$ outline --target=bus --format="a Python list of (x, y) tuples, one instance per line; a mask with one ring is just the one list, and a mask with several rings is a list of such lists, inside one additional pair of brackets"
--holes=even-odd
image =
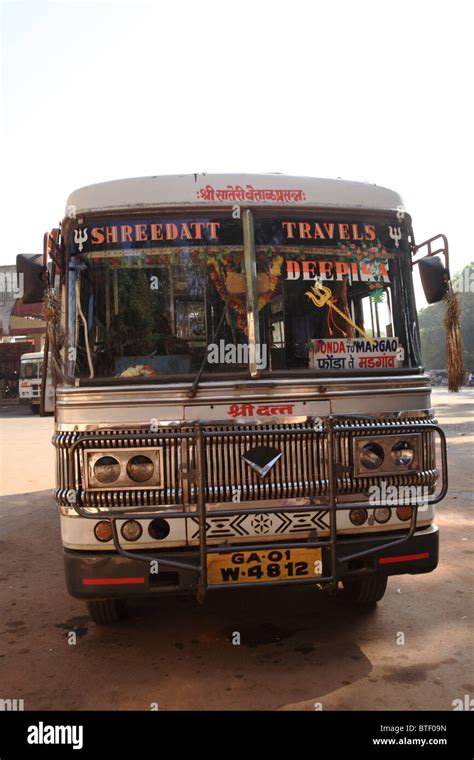
[(34, 414), (39, 413), (41, 382), (43, 359), (43, 352), (25, 353), (21, 356), (20, 368), (19, 393), (20, 404), (26, 404), (30, 406), (30, 411)]
[[(32, 353), (27, 353), (22, 355), (20, 365), (19, 396), (20, 404), (24, 404), (29, 405), (30, 411), (34, 414), (38, 414), (40, 410), (43, 363), (43, 352), (36, 352)], [(54, 408), (53, 401), (53, 390), (50, 373), (48, 371), (46, 390), (46, 412), (52, 412)]]
[(22, 355), (35, 347), (33, 341), (28, 340), (26, 336), (3, 336), (0, 340), (0, 399), (14, 399), (18, 398), (19, 390), (18, 391), (21, 359)]
[(123, 615), (127, 598), (184, 592), (195, 594), (201, 603), (212, 591), (310, 585), (364, 610), (383, 598), (390, 576), (430, 573), (437, 567), (439, 534), (434, 509), (447, 492), (446, 443), (432, 409), (430, 381), (422, 363), (412, 271), (417, 267), (428, 302), (443, 299), (449, 282), (448, 245), (442, 234), (416, 245), (411, 217), (398, 193), (369, 183), (267, 174), (193, 174), (116, 180), (84, 187), (70, 194), (61, 226), (46, 237), (46, 250), (59, 276), (59, 303), (50, 333), (51, 352), (62, 357), (55, 397), (56, 497), (60, 519), (67, 590), (84, 601), (95, 623), (113, 623)]

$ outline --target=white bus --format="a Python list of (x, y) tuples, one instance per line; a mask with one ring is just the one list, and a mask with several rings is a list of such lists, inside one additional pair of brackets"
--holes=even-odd
[(192, 175), (116, 180), (83, 188), (70, 195), (61, 229), (52, 232), (47, 246), (60, 277), (61, 315), (56, 320), (57, 345), (49, 348), (63, 353), (62, 373), (56, 389), (54, 445), (57, 451), (57, 500), (60, 516), (67, 586), (72, 595), (86, 600), (91, 617), (100, 624), (117, 620), (126, 597), (193, 591), (200, 600), (215, 590), (308, 583), (364, 606), (375, 604), (384, 594), (389, 576), (432, 572), (438, 563), (438, 536), (434, 505), (444, 497), (447, 487), (445, 438), (433, 415), (430, 381), (421, 358), (412, 270), (418, 263), (428, 301), (442, 300), (447, 288), (448, 266), (435, 253), (448, 254), (443, 235), (416, 246), (411, 219), (398, 193), (372, 184), (279, 175)]
[[(19, 396), (20, 404), (29, 404), (32, 414), (38, 414), (40, 409), (43, 362), (43, 352), (36, 352), (32, 353), (26, 353), (22, 355), (20, 363)], [(51, 379), (50, 368), (48, 367), (45, 401), (45, 412), (54, 412), (54, 393)]]

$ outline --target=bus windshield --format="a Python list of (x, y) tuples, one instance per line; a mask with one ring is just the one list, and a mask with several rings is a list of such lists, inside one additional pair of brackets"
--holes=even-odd
[(42, 366), (42, 359), (29, 359), (27, 360), (22, 360), (20, 366), (20, 377), (23, 379), (36, 379), (41, 378)]
[[(241, 220), (217, 215), (210, 217), (154, 217), (96, 220), (75, 230), (70, 239), (68, 301), (69, 327), (68, 375), (86, 379), (116, 379), (147, 378), (157, 382), (192, 378), (204, 363), (203, 378), (249, 377), (249, 361), (252, 355), (260, 374), (304, 373), (319, 375), (393, 370), (420, 366), (407, 230), (389, 218), (366, 219), (340, 212), (337, 219), (328, 215), (277, 212), (254, 214), (254, 239), (255, 271), (250, 278), (246, 272)], [(249, 279), (253, 286), (256, 318), (256, 343), (248, 341)]]

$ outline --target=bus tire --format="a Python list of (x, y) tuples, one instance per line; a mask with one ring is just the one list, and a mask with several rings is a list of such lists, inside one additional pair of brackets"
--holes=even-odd
[(352, 602), (358, 607), (362, 609), (372, 609), (384, 596), (387, 586), (387, 576), (381, 573), (376, 573), (362, 578), (351, 580), (352, 579), (343, 580), (344, 594), (344, 598)]
[(30, 404), (30, 410), (32, 414), (38, 414), (39, 412), (39, 405), (35, 404)]
[(90, 617), (96, 624), (105, 625), (117, 622), (124, 616), (124, 604), (123, 600), (111, 599), (106, 599), (104, 600), (95, 600), (87, 601), (87, 609)]

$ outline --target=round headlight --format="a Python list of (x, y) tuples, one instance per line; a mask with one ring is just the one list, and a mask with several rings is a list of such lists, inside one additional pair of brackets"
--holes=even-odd
[(387, 507), (378, 508), (374, 509), (374, 518), (377, 523), (383, 524), (388, 522), (391, 516), (391, 509)]
[(356, 526), (360, 526), (364, 524), (367, 520), (368, 514), (365, 509), (352, 509), (349, 514), (351, 522)]
[(396, 466), (407, 466), (411, 464), (413, 460), (415, 455), (415, 451), (412, 443), (405, 441), (400, 441), (392, 447), (391, 454), (391, 458), (393, 462)]
[(144, 482), (150, 479), (153, 475), (154, 469), (154, 464), (149, 457), (142, 455), (138, 455), (129, 460), (127, 467), (127, 473), (130, 478), (131, 479), (137, 482)]
[(94, 529), (94, 533), (97, 539), (102, 542), (109, 542), (112, 538), (112, 524), (108, 521), (100, 521), (95, 525)]
[(384, 452), (381, 446), (375, 443), (369, 443), (362, 447), (359, 454), (360, 462), (365, 469), (376, 469), (382, 464), (384, 457)]
[(129, 520), (124, 523), (121, 528), (121, 533), (124, 539), (128, 541), (135, 541), (139, 539), (142, 534), (142, 526), (138, 521), (134, 520)]
[(96, 479), (101, 483), (108, 484), (115, 482), (120, 477), (120, 464), (113, 456), (103, 456), (96, 461), (93, 468)]

